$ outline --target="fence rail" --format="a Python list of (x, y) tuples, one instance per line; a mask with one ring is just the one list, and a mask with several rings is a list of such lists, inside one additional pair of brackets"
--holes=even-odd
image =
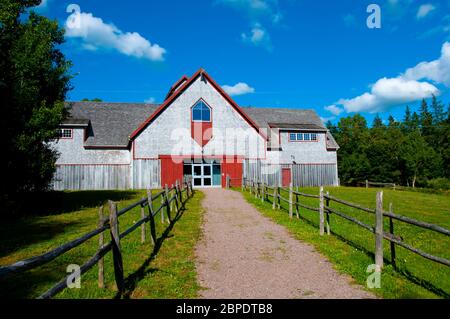
[[(389, 211), (383, 210), (383, 191), (378, 192), (376, 198), (376, 209), (372, 209), (331, 196), (328, 192), (324, 193), (323, 187), (320, 187), (319, 195), (308, 194), (299, 192), (294, 190), (292, 185), (288, 188), (283, 188), (279, 186), (269, 187), (262, 182), (247, 179), (243, 179), (242, 190), (248, 190), (263, 201), (268, 201), (268, 197), (272, 197), (272, 208), (282, 209), (281, 202), (288, 203), (289, 218), (293, 218), (294, 209), (298, 219), (300, 214), (299, 207), (319, 213), (319, 232), (321, 236), (326, 232), (329, 236), (331, 232), (330, 219), (330, 214), (333, 214), (351, 222), (367, 230), (371, 233), (375, 235), (375, 262), (378, 267), (383, 268), (383, 239), (390, 242), (391, 263), (396, 270), (396, 245), (422, 257), (450, 267), (450, 260), (427, 253), (404, 242), (400, 236), (395, 235), (394, 228), (394, 220), (411, 225), (436, 232), (450, 237), (450, 230), (440, 226), (428, 223), (394, 213), (392, 203), (389, 206)], [(375, 215), (375, 225), (369, 225), (330, 206), (331, 201), (374, 215)], [(317, 208), (303, 204), (300, 200), (303, 197), (319, 199), (319, 207)], [(389, 218), (389, 231), (384, 231), (384, 218)], [(283, 197), (282, 192), (289, 193), (289, 198)]]
[[(97, 228), (82, 236), (41, 255), (32, 257), (15, 263), (11, 265), (0, 267), (0, 279), (9, 277), (35, 268), (48, 263), (69, 251), (81, 245), (99, 234), (99, 248), (95, 255), (80, 267), (80, 275), (84, 274), (97, 263), (99, 267), (98, 283), (100, 288), (104, 288), (104, 270), (103, 257), (112, 250), (116, 285), (120, 291), (123, 291), (124, 285), (122, 255), (119, 241), (140, 227), (141, 227), (141, 242), (144, 243), (146, 239), (146, 223), (150, 223), (150, 239), (154, 245), (156, 241), (155, 216), (161, 212), (161, 221), (164, 222), (164, 207), (168, 218), (168, 222), (172, 224), (171, 211), (178, 213), (188, 199), (192, 196), (193, 192), (191, 181), (185, 181), (180, 184), (177, 180), (176, 184), (171, 186), (170, 188), (166, 185), (164, 190), (152, 195), (150, 190), (146, 191), (148, 196), (118, 211), (116, 202), (108, 201), (109, 213), (109, 218), (103, 218), (103, 205), (99, 209), (99, 222)], [(120, 234), (119, 230), (118, 218), (135, 208), (141, 206), (141, 219)], [(62, 279), (55, 285), (40, 296), (39, 299), (47, 299), (52, 297), (66, 288), (73, 273)], [(110, 231), (111, 241), (104, 245), (104, 232), (109, 229)], [(161, 198), (160, 205), (155, 209), (153, 203), (159, 198)], [(148, 208), (148, 214), (145, 213), (145, 208)]]
[(375, 182), (374, 182), (367, 180), (363, 182), (359, 182), (356, 184), (365, 186), (367, 188), (371, 187), (371, 186), (380, 188), (392, 188), (395, 190), (400, 186), (394, 183)]

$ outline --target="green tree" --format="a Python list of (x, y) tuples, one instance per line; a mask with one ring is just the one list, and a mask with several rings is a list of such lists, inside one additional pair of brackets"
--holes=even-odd
[(406, 106), (405, 113), (405, 115), (401, 126), (403, 131), (403, 132), (407, 133), (411, 132), (414, 128), (413, 127), (413, 121), (411, 111), (409, 106)]
[(378, 115), (380, 114), (377, 114), (374, 119), (372, 125), (373, 128), (380, 128), (384, 126), (383, 122), (380, 116)]
[(369, 173), (370, 165), (366, 155), (366, 151), (370, 137), (366, 119), (360, 115), (357, 114), (351, 117), (341, 118), (337, 126), (336, 133), (334, 134), (341, 148), (338, 153), (338, 162), (341, 181), (345, 184), (354, 184), (367, 178)]
[(446, 114), (444, 110), (444, 106), (441, 101), (439, 101), (435, 95), (433, 95), (431, 104), (431, 108), (433, 112), (433, 123), (434, 125), (438, 125), (444, 122), (446, 118)]
[(425, 99), (423, 99), (421, 104), (419, 118), (420, 116), (420, 124), (422, 131), (423, 135), (426, 137), (430, 136), (431, 134), (433, 122), (433, 116), (431, 112), (429, 110), (428, 105)]
[(13, 199), (14, 195), (23, 191), (36, 191), (46, 189), (51, 181), (54, 172), (57, 155), (49, 143), (57, 137), (57, 128), (66, 115), (64, 104), (66, 94), (70, 88), (70, 72), (71, 63), (67, 61), (59, 49), (64, 40), (64, 31), (58, 25), (57, 21), (52, 21), (33, 12), (28, 12), (30, 8), (39, 4), (40, 0), (1, 0), (0, 5), (0, 99), (3, 113), (1, 117), (0, 128), (3, 138), (7, 141), (4, 154), (1, 158), (1, 166), (3, 180), (1, 184), (3, 200), (9, 201)]
[(405, 173), (408, 183), (410, 182), (412, 187), (415, 187), (418, 179), (425, 179), (430, 176), (430, 172), (438, 159), (438, 157), (434, 150), (429, 146), (424, 138), (419, 131), (414, 131), (407, 136), (401, 146), (401, 158), (404, 164), (405, 169)]

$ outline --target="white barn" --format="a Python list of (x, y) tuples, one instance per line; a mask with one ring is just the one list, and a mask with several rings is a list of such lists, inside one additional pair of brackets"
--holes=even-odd
[(338, 144), (313, 110), (302, 110), (271, 108), (241, 108), (202, 68), (189, 78), (184, 76), (171, 87), (164, 102), (160, 105), (152, 104), (78, 102), (66, 102), (70, 117), (60, 126), (60, 138), (52, 144), (60, 154), (53, 186), (57, 190), (90, 190), (154, 188), (173, 184), (184, 177), (193, 177), (194, 187), (224, 187), (227, 174), (231, 177), (233, 185), (240, 185), (242, 177), (254, 178), (272, 184), (303, 186), (338, 185), (337, 156)]

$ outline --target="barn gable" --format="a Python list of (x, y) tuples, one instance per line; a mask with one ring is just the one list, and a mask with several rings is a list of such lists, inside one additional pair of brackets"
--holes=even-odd
[[(220, 155), (248, 157), (251, 145), (254, 149), (251, 157), (258, 157), (265, 156), (265, 145), (266, 137), (259, 127), (223, 90), (204, 70), (200, 69), (189, 79), (182, 79), (175, 84), (169, 93), (165, 102), (131, 134), (130, 138), (133, 142), (133, 149), (134, 159), (158, 158), (165, 155), (180, 156), (190, 155), (194, 156), (201, 155), (216, 156)], [(210, 117), (202, 123), (196, 123), (194, 109), (200, 104), (203, 109), (210, 108)], [(229, 138), (231, 134), (240, 133), (239, 137)], [(201, 136), (199, 139), (195, 132), (197, 128)], [(248, 142), (251, 138), (253, 143)]]

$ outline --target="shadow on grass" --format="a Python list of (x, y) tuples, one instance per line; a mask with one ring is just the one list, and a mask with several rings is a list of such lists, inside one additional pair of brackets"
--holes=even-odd
[[(418, 277), (406, 268), (401, 266), (401, 268), (397, 267), (396, 269), (393, 268), (393, 271), (397, 274), (405, 278), (411, 282), (441, 297), (449, 299), (450, 298), (450, 294), (440, 288), (436, 286), (430, 282)], [(374, 260), (375, 256), (375, 253), (369, 250), (361, 244), (357, 243), (330, 229), (330, 233), (341, 241), (350, 246), (360, 251), (366, 255), (370, 258)], [(319, 224), (312, 221), (304, 217), (304, 215), (300, 214), (300, 219), (308, 224), (314, 228), (319, 228)], [(389, 264), (393, 266), (391, 260), (384, 257), (383, 259), (385, 264)], [(267, 203), (273, 206), (273, 201), (268, 199)], [(287, 211), (282, 205), (280, 211)]]
[(41, 242), (45, 242), (60, 235), (68, 232), (72, 229), (76, 229), (77, 225), (82, 224), (82, 221), (56, 221), (48, 222), (50, 221), (42, 222), (35, 218), (31, 219), (23, 218), (14, 222), (4, 223), (0, 225), (0, 242), (2, 243), (0, 246), (0, 257), (5, 257), (17, 251), (22, 250), (31, 245)]
[[(157, 268), (148, 268), (151, 262), (155, 259), (161, 248), (165, 240), (169, 238), (174, 237), (169, 235), (172, 230), (174, 226), (181, 218), (186, 210), (185, 206), (186, 200), (180, 205), (178, 213), (172, 218), (172, 220), (168, 226), (163, 232), (159, 238), (158, 237), (155, 244), (151, 254), (136, 271), (127, 277), (124, 281), (124, 292), (119, 292), (115, 295), (114, 299), (130, 299), (132, 294), (136, 288), (138, 282), (145, 278), (148, 275), (161, 270)], [(190, 198), (195, 195), (195, 190), (194, 192)]]
[(26, 193), (19, 196), (9, 204), (11, 213), (6, 215), (10, 219), (16, 219), (25, 216), (43, 216), (56, 215), (71, 212), (78, 211), (85, 208), (90, 208), (97, 207), (103, 204), (108, 200), (117, 201), (117, 202), (131, 199), (137, 196), (138, 191), (76, 191), (72, 192), (54, 191), (48, 191), (50, 192)]

